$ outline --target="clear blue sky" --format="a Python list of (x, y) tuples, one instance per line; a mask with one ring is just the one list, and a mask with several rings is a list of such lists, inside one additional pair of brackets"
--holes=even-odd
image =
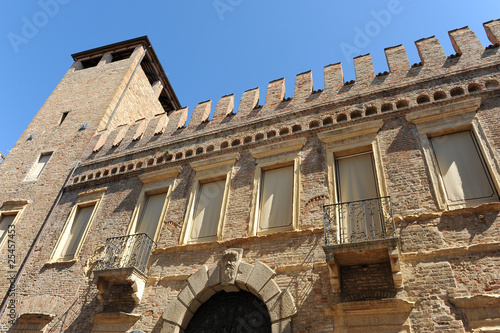
[[(383, 48), (400, 44), (406, 48), (411, 63), (420, 62), (414, 43), (417, 39), (434, 35), (441, 41), (447, 55), (454, 53), (447, 31), (467, 25), (474, 30), (485, 47), (490, 44), (482, 26), (483, 22), (500, 18), (500, 0), (468, 2), (444, 0), (435, 1), (387, 0), (332, 1), (328, 0), (305, 1), (219, 0), (192, 1), (152, 0), (148, 1), (108, 0), (104, 1), (50, 0), (1, 0), (0, 6), (0, 152), (7, 154), (68, 69), (73, 64), (70, 54), (140, 36), (148, 35), (182, 105), (192, 109), (201, 101), (213, 99), (212, 111), (221, 95), (236, 93), (236, 106), (244, 90), (261, 87), (261, 105), (264, 100), (268, 82), (285, 76), (287, 97), (293, 96), (293, 87), (296, 74), (309, 70), (313, 71), (314, 89), (323, 88), (323, 66), (342, 61), (345, 80), (355, 79), (351, 57), (371, 52), (376, 72), (388, 70)], [(368, 30), (369, 34), (363, 39), (359, 32)]]

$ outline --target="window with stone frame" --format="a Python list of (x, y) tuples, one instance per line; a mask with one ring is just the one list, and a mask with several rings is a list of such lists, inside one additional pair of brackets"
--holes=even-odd
[(52, 155), (52, 152), (43, 152), (45, 153), (41, 153), (37, 160), (30, 170), (28, 175), (26, 179), (29, 180), (37, 180), (46, 166)]
[(381, 200), (376, 171), (372, 150), (368, 147), (364, 147), (371, 150), (345, 156), (335, 156), (335, 166), (338, 207), (342, 225), (339, 231), (343, 241), (351, 242), (358, 238), (361, 240), (369, 240), (383, 238), (381, 234), (382, 227), (380, 214), (387, 208)]
[(91, 221), (96, 207), (96, 201), (87, 203), (76, 205), (72, 212), (61, 236), (59, 243), (53, 256), (53, 259), (57, 261), (69, 261), (74, 259), (78, 253)]
[(477, 112), (481, 105), (481, 97), (471, 97), (467, 99), (443, 105), (439, 105), (407, 114), (406, 118), (416, 125), (425, 161), (427, 165), (432, 186), (438, 206), (440, 210), (464, 208), (486, 203), (499, 201), (498, 194), (500, 174), (495, 159), (495, 153), (491, 146), (487, 137), (482, 128)]
[(261, 188), (259, 202), (260, 202), (259, 213), (259, 231), (271, 231), (278, 228), (288, 228), (292, 227), (293, 219), (293, 204), (294, 182), (294, 165), (287, 166), (270, 169), (262, 171)]
[(13, 212), (15, 213), (0, 213), (0, 250), (3, 246), (4, 242), (8, 237), (9, 234), (13, 232), (15, 233), (15, 231), (11, 230), (12, 226), (13, 226), (17, 216), (17, 212)]
[(8, 236), (10, 234), (15, 234), (15, 226), (28, 202), (26, 201), (8, 201), (3, 203), (0, 207), (0, 250), (3, 246), (3, 244), (7, 242)]
[(430, 144), (440, 180), (444, 187), (448, 206), (452, 207), (459, 206), (467, 206), (476, 205), (481, 203), (494, 202), (498, 202), (498, 195), (483, 157), (476, 138), (471, 130), (467, 130), (450, 134), (435, 136), (429, 138)]
[(127, 231), (127, 235), (145, 233), (155, 242), (157, 242), (163, 221), (164, 221), (170, 200), (172, 190), (175, 185), (175, 180), (181, 169), (180, 167), (176, 167), (150, 172), (139, 176), (140, 181), (144, 184), (139, 196)]
[(192, 226), (189, 238), (192, 240), (199, 240), (216, 238), (221, 214), (221, 209), (223, 201), (225, 188), (225, 179), (203, 183), (200, 182), (195, 201)]
[(256, 161), (256, 169), (254, 177), (254, 187), (252, 195), (252, 206), (249, 229), (249, 235), (263, 234), (298, 229), (299, 225), (299, 207), (300, 181), (301, 174), (300, 169), (300, 152), (306, 141), (305, 137), (262, 146), (252, 149), (250, 152)]
[(336, 225), (336, 242), (347, 243), (387, 238), (381, 231), (383, 228), (381, 223), (386, 220), (390, 207), (379, 143), (377, 134), (383, 124), (379, 119), (361, 124), (329, 131), (319, 134), (319, 139), (326, 144), (329, 186), (330, 204), (335, 204), (335, 211), (338, 216), (338, 225)]
[(57, 243), (51, 256), (51, 262), (68, 262), (76, 259), (84, 243), (86, 237), (94, 219), (100, 202), (102, 199), (107, 188), (106, 187), (87, 191), (78, 194), (78, 199), (71, 211), (61, 233)]
[(225, 220), (225, 215), (229, 194), (234, 165), (239, 158), (239, 153), (234, 153), (212, 158), (199, 160), (191, 163), (191, 167), (195, 173), (195, 177), (188, 204), (180, 240), (181, 244), (195, 243), (222, 240), (223, 229)]
[(167, 197), (168, 187), (153, 191), (144, 193), (143, 197), (137, 217), (133, 222), (131, 229), (129, 230), (129, 234), (136, 234), (145, 233), (153, 240), (154, 240), (161, 221), (164, 214), (166, 199)]

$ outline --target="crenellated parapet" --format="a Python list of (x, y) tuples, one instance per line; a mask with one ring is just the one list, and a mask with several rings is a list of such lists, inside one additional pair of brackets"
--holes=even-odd
[[(87, 155), (89, 161), (104, 158), (111, 154), (132, 154), (138, 149), (165, 147), (173, 148), (181, 143), (210, 141), (211, 145), (193, 144), (192, 152), (175, 153), (170, 159), (174, 160), (212, 151), (229, 148), (235, 145), (256, 141), (284, 133), (293, 133), (321, 125), (327, 125), (376, 115), (408, 107), (413, 107), (430, 102), (496, 87), (498, 78), (476, 79), (470, 74), (499, 64), (500, 19), (483, 23), (487, 36), (493, 44), (484, 48), (473, 31), (466, 27), (450, 31), (449, 35), (456, 53), (447, 57), (438, 39), (434, 36), (421, 39), (415, 42), (421, 62), (411, 66), (405, 48), (401, 45), (384, 49), (389, 71), (376, 74), (370, 54), (354, 57), (356, 80), (344, 82), (342, 63), (331, 64), (324, 68), (324, 90), (314, 90), (311, 70), (295, 77), (294, 97), (285, 99), (285, 78), (270, 81), (265, 94), (265, 103), (260, 103), (261, 97), (259, 88), (247, 90), (242, 95), (237, 110), (234, 105), (235, 94), (225, 95), (216, 103), (213, 118), (209, 118), (212, 108), (212, 100), (199, 103), (194, 109), (189, 120), (187, 107), (173, 111), (169, 115), (161, 114), (151, 119), (140, 119), (130, 125), (122, 125), (110, 132), (104, 131), (97, 133)], [(440, 79), (444, 76), (451, 78), (463, 75), (468, 79), (452, 89), (441, 85)], [(232, 137), (232, 133), (249, 126), (257, 127), (262, 130), (250, 137)], [(293, 114), (295, 119), (308, 119), (305, 123), (298, 120), (287, 125), (276, 118)]]

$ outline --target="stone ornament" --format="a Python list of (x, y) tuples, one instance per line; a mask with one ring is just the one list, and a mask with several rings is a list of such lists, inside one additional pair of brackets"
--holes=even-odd
[(224, 286), (235, 284), (236, 277), (238, 272), (239, 265), (242, 257), (243, 249), (237, 248), (239, 249), (229, 249), (223, 252), (221, 263), (220, 268), (221, 266), (221, 285)]

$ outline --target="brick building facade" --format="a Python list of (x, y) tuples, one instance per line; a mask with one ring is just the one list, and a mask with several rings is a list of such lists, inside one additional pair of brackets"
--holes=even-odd
[(375, 75), (370, 54), (354, 58), (356, 82), (344, 82), (341, 63), (324, 67), (324, 90), (314, 90), (311, 71), (296, 75), (293, 98), (285, 98), (284, 79), (273, 80), (262, 98), (258, 88), (245, 91), (237, 108), (232, 95), (221, 97), (211, 118), (212, 100), (197, 104), (188, 122), (188, 108), (182, 108), (146, 36), (75, 54), (72, 66), (0, 166), (0, 254), (2, 299), (1, 330), (8, 332), (187, 332), (495, 332), (500, 328), (500, 155), (500, 131), (497, 118), (500, 111), (500, 20), (483, 23), (491, 45), (485, 48), (467, 26), (448, 32), (456, 53), (447, 57), (435, 36), (415, 41), (422, 62), (411, 66), (402, 45), (385, 49), (389, 71)]

